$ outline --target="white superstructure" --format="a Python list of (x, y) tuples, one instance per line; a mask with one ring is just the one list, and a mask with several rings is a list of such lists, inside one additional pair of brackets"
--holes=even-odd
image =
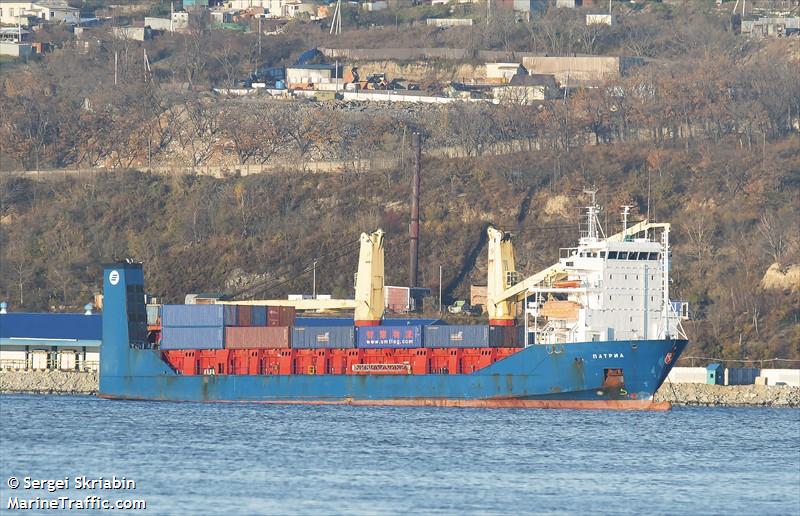
[(680, 321), (687, 316), (685, 303), (672, 303), (669, 298), (669, 224), (641, 223), (627, 229), (628, 206), (623, 209), (623, 232), (606, 239), (597, 218), (599, 207), (593, 203), (587, 207), (587, 218), (577, 247), (561, 249), (559, 263), (548, 269), (550, 273), (540, 281), (527, 287), (525, 294), (527, 301), (525, 307), (526, 345), (600, 341), (661, 339), (673, 337), (685, 338)]

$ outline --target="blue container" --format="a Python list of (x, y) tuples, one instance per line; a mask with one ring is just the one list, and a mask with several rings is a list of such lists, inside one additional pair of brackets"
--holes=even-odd
[(268, 306), (252, 306), (252, 317), (251, 326), (267, 326), (268, 317), (267, 319), (268, 310)]
[[(238, 325), (239, 317), (239, 307), (236, 305), (220, 305), (223, 306), (223, 317), (226, 324), (225, 325), (229, 326)], [(196, 306), (203, 306), (201, 305), (193, 305)]]
[(285, 81), (281, 80), (279, 80), (275, 82), (275, 89), (280, 89), (278, 90), (286, 89), (286, 86)]
[(236, 325), (236, 307), (229, 305), (216, 305), (218, 304), (202, 305), (163, 305), (162, 310), (162, 327), (202, 327), (232, 325)]
[(760, 376), (761, 371), (760, 368), (726, 368), (725, 373), (725, 385), (754, 385), (756, 377)]
[(326, 327), (294, 327), (292, 330), (292, 340), (291, 347), (297, 349), (313, 349), (318, 348), (341, 349), (349, 349), (355, 347), (355, 339), (354, 328), (352, 325), (347, 327), (342, 326)]
[(425, 347), (432, 348), (446, 348), (450, 347), (457, 348), (490, 347), (489, 327), (484, 325), (448, 325), (436, 326), (432, 325), (424, 327), (424, 337)]
[(224, 327), (220, 325), (215, 327), (162, 327), (161, 340), (161, 349), (168, 350), (191, 349), (224, 349)]
[(358, 332), (357, 347), (366, 349), (385, 348), (418, 348), (422, 347), (422, 326), (364, 326), (358, 328)]

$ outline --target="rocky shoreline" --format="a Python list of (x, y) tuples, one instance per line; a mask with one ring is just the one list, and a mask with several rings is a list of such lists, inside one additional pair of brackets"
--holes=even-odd
[[(800, 387), (751, 385), (731, 386), (696, 384), (665, 383), (656, 394), (655, 401), (667, 401), (677, 406), (772, 407), (800, 407)], [(57, 371), (0, 371), (0, 393), (58, 394), (73, 395), (95, 395), (98, 390), (98, 374), (94, 372), (73, 372)]]
[(54, 370), (47, 371), (0, 371), (0, 393), (56, 394), (75, 395), (95, 395), (99, 387), (99, 378), (97, 372), (77, 372)]
[(800, 407), (800, 387), (788, 386), (743, 385), (729, 386), (684, 383), (664, 383), (656, 393), (655, 401), (667, 401), (676, 406), (688, 406), (765, 407)]

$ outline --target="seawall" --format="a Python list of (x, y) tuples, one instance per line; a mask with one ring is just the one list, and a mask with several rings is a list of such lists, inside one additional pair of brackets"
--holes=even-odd
[(730, 386), (689, 383), (664, 383), (655, 395), (655, 401), (667, 401), (677, 406), (736, 406), (749, 407), (758, 406), (781, 407), (800, 407), (800, 387), (791, 386), (761, 385), (736, 385)]
[[(655, 401), (668, 401), (677, 406), (739, 406), (800, 407), (800, 387), (752, 385), (728, 386), (684, 383), (665, 383), (656, 394)], [(0, 393), (72, 394), (93, 395), (98, 391), (98, 376), (96, 372), (72, 372), (55, 370), (53, 371), (0, 371)]]
[(99, 386), (98, 372), (77, 372), (54, 370), (47, 371), (0, 371), (0, 393), (24, 393), (47, 394), (72, 394), (93, 395), (97, 393)]

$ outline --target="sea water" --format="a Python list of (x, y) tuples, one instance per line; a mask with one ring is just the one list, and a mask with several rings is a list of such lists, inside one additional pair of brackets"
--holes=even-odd
[[(664, 413), (558, 410), (425, 408), (413, 407), (291, 406), (221, 403), (215, 404), (115, 401), (87, 397), (0, 395), (0, 514), (108, 514), (100, 509), (98, 498), (109, 503), (143, 500), (147, 508), (127, 510), (125, 514), (455, 514), (800, 514), (800, 410), (759, 408), (677, 408)], [(40, 506), (60, 497), (72, 502), (72, 509), (44, 509)], [(38, 502), (40, 511), (20, 510), (19, 501)], [(50, 490), (53, 481), (69, 484)]]

